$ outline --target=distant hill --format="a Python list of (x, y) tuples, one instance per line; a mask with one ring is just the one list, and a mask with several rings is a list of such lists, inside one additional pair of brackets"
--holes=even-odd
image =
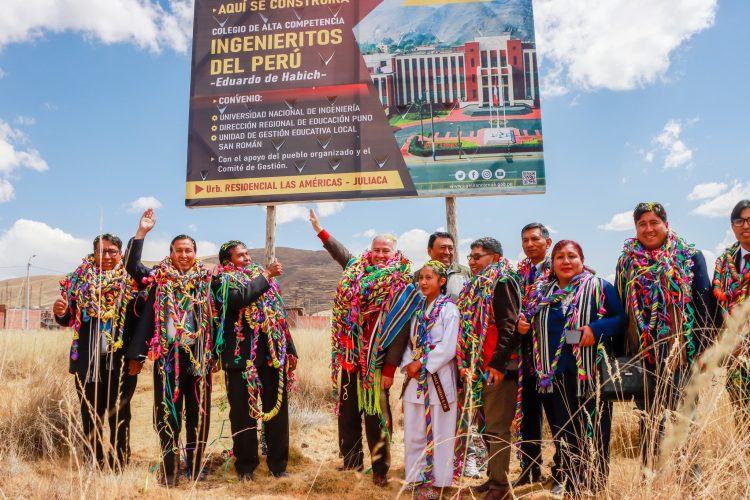
[(357, 27), (355, 33), (360, 44), (376, 44), (387, 38), (397, 41), (408, 34), (433, 34), (441, 44), (456, 45), (472, 40), (478, 36), (489, 36), (509, 33), (523, 40), (532, 41), (534, 27), (531, 0), (507, 0), (503, 1), (448, 4), (437, 7), (417, 7), (401, 8), (401, 0), (384, 2), (365, 18)]
[[(304, 307), (305, 313), (310, 314), (331, 309), (334, 292), (342, 274), (340, 266), (333, 261), (325, 250), (313, 251), (282, 247), (277, 247), (276, 252), (277, 257), (284, 267), (284, 274), (279, 279), (284, 299), (288, 306)], [(30, 307), (49, 307), (59, 296), (59, 282), (63, 275), (48, 275), (44, 276), (31, 276)], [(25, 278), (14, 278), (0, 281), (0, 304), (5, 304), (9, 307), (25, 307), (26, 300), (25, 289)], [(251, 249), (250, 253), (254, 261), (263, 262), (263, 249)], [(213, 265), (218, 263), (218, 255), (202, 259)]]

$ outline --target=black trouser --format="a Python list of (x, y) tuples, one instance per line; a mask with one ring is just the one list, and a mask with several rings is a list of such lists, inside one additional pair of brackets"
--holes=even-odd
[[(522, 381), (522, 409), (521, 432), (522, 440), (520, 444), (522, 474), (531, 474), (536, 478), (541, 474), (542, 456), (542, 409), (551, 427), (553, 412), (549, 398), (545, 399), (541, 398), (538, 392), (536, 375), (524, 373)], [(559, 441), (554, 439), (555, 451), (553, 459), (552, 474), (555, 479), (560, 479), (560, 464)]]
[[(127, 375), (122, 363), (116, 363), (114, 370), (108, 370), (104, 358), (102, 358), (99, 373), (99, 381), (85, 382), (79, 374), (75, 374), (76, 389), (79, 397), (83, 431), (89, 445), (84, 450), (88, 457), (95, 457), (97, 464), (101, 467), (109, 466), (113, 468), (125, 467), (131, 454), (129, 444), (131, 415), (130, 404), (136, 388), (137, 376)], [(109, 431), (109, 449), (104, 447), (104, 419), (108, 419)]]
[[(665, 370), (665, 364), (652, 365), (646, 363), (647, 381), (645, 385), (644, 398), (636, 401), (637, 407), (644, 412), (640, 420), (640, 444), (642, 465), (653, 469), (660, 450), (660, 443), (664, 435), (668, 413), (676, 410), (682, 397), (683, 391), (690, 378), (690, 369), (688, 365), (681, 366), (673, 371)], [(698, 404), (696, 399), (692, 405)]]
[(577, 373), (567, 372), (555, 376), (552, 393), (540, 394), (545, 406), (549, 405), (552, 415), (550, 421), (555, 439), (559, 443), (561, 476), (566, 482), (566, 490), (576, 491), (582, 488), (586, 490), (600, 491), (605, 487), (609, 471), (609, 447), (610, 443), (612, 403), (603, 401), (597, 406), (595, 394), (585, 398), (579, 398), (577, 391)]
[(353, 373), (343, 371), (341, 387), (339, 395), (339, 411), (338, 422), (339, 448), (344, 461), (344, 467), (357, 470), (363, 466), (364, 458), (362, 442), (362, 416), (364, 415), (365, 432), (374, 473), (383, 475), (387, 474), (390, 464), (390, 450), (389, 441), (392, 430), (392, 423), (388, 389), (381, 391), (380, 400), (381, 409), (387, 426), (387, 431), (381, 427), (381, 417), (377, 415), (368, 415), (359, 409), (357, 386), (359, 372)]
[(185, 416), (187, 469), (191, 477), (196, 478), (202, 467), (201, 463), (209, 432), (211, 403), (211, 374), (201, 377), (191, 373), (192, 366), (186, 354), (180, 352), (179, 395), (176, 401), (173, 401), (175, 386), (174, 358), (161, 359), (154, 365), (154, 424), (160, 440), (164, 472), (168, 476), (176, 475), (179, 462), (179, 441), (183, 411)]
[[(259, 464), (257, 421), (250, 416), (247, 385), (241, 369), (231, 369), (224, 372), (230, 409), (229, 414), (231, 426), (236, 471), (239, 475), (252, 473)], [(278, 414), (263, 424), (267, 448), (267, 464), (270, 471), (275, 475), (285, 472), (288, 464), (289, 436), (289, 419), (286, 386), (283, 391), (283, 398)], [(258, 367), (258, 375), (263, 389), (261, 395), (263, 412), (268, 413), (273, 409), (277, 401), (279, 376), (283, 376), (282, 371), (265, 364)]]

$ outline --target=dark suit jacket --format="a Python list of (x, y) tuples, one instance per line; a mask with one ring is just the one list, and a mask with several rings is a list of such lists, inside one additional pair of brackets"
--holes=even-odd
[(489, 367), (502, 371), (513, 370), (518, 367), (509, 367), (510, 355), (517, 351), (521, 341), (521, 337), (516, 328), (521, 307), (521, 289), (514, 278), (510, 277), (505, 281), (496, 283), (492, 299), (494, 321), (498, 334), (497, 344), (489, 362)]
[[(696, 251), (691, 260), (694, 275), (691, 290), (695, 318), (694, 327), (694, 342), (696, 349), (696, 356), (703, 352), (713, 341), (716, 327), (719, 323), (720, 313), (713, 293), (711, 276), (709, 277), (705, 259), (701, 251)], [(639, 337), (636, 322), (629, 316), (628, 335), (623, 337), (624, 342), (615, 343), (615, 355), (621, 355), (626, 354), (633, 355), (638, 353), (638, 344), (634, 339)], [(628, 306), (627, 297), (624, 296), (625, 286), (622, 269), (616, 268), (616, 288), (621, 301), (625, 305), (628, 315), (633, 315)]]
[[(119, 370), (122, 364), (124, 354), (131, 344), (134, 332), (145, 304), (144, 298), (140, 295), (126, 305), (126, 316), (122, 334), (123, 338), (123, 347), (114, 352), (102, 355), (101, 364), (112, 362), (112, 370)], [(69, 357), (69, 373), (78, 375), (81, 379), (85, 380), (89, 371), (91, 358), (90, 345), (92, 336), (96, 335), (97, 322), (95, 318), (81, 322), (79, 333), (78, 346), (78, 359), (74, 360)], [(62, 317), (55, 316), (55, 321), (63, 327), (71, 326), (77, 305), (76, 300), (71, 300), (65, 313)], [(99, 345), (93, 346), (98, 349)]]
[[(144, 240), (131, 239), (125, 254), (126, 270), (136, 281), (140, 289), (145, 290), (148, 294), (141, 318), (134, 331), (132, 340), (129, 347), (125, 352), (125, 357), (130, 360), (143, 360), (148, 352), (150, 342), (154, 335), (156, 315), (155, 308), (155, 291), (153, 287), (143, 283), (143, 279), (149, 276), (152, 269), (144, 265), (141, 260)], [(213, 320), (209, 318), (208, 327), (212, 328)]]
[[(226, 312), (223, 328), (224, 345), (222, 351), (217, 356), (221, 361), (223, 370), (245, 370), (246, 362), (250, 357), (253, 337), (254, 333), (249, 328), (247, 324), (243, 322), (242, 329), (244, 340), (240, 345), (240, 362), (236, 361), (235, 350), (237, 339), (235, 324), (239, 317), (240, 310), (258, 300), (271, 286), (263, 275), (254, 278), (243, 290), (229, 289), (227, 296)], [(254, 360), (256, 367), (263, 366), (270, 357), (267, 341), (267, 332), (261, 330), (258, 337), (256, 356)], [(223, 304), (219, 303), (218, 292), (222, 282), (216, 277), (212, 284), (214, 295), (217, 299), (217, 308), (219, 311)], [(297, 354), (291, 336), (287, 340), (287, 353), (297, 357)]]

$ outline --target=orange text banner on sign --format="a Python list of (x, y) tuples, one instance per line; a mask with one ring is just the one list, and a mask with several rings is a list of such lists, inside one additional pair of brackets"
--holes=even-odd
[(188, 182), (186, 188), (186, 198), (195, 200), (231, 197), (259, 196), (341, 192), (390, 190), (403, 188), (403, 184), (398, 171), (387, 171), (385, 172), (328, 174), (281, 177), (275, 177)]

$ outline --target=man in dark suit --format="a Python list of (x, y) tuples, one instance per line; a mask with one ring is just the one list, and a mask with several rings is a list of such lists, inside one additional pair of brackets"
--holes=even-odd
[(665, 208), (659, 203), (639, 203), (633, 213), (636, 231), (636, 238), (626, 240), (616, 271), (616, 284), (622, 303), (626, 307), (629, 318), (626, 343), (626, 353), (642, 357), (648, 375), (643, 398), (636, 402), (645, 415), (641, 422), (641, 448), (643, 465), (653, 468), (668, 413), (676, 409), (689, 378), (691, 365), (713, 339), (716, 305), (704, 255), (670, 229)]
[(125, 265), (128, 272), (141, 286), (148, 290), (148, 301), (127, 353), (129, 374), (138, 374), (146, 357), (154, 361), (154, 424), (160, 440), (162, 454), (161, 481), (166, 486), (177, 485), (180, 456), (179, 440), (184, 410), (186, 433), (185, 454), (187, 461), (184, 473), (190, 480), (204, 480), (206, 473), (202, 460), (210, 426), (212, 360), (211, 355), (213, 308), (211, 289), (211, 274), (202, 263), (196, 260), (196, 245), (194, 239), (186, 235), (180, 235), (171, 240), (169, 256), (152, 269), (141, 262), (144, 239), (156, 222), (153, 210), (147, 209), (141, 218), (135, 237), (131, 240)]
[[(727, 249), (716, 261), (714, 277), (714, 294), (718, 301), (720, 314), (726, 316), (746, 301), (750, 295), (750, 200), (742, 200), (736, 204), (730, 215), (731, 227), (737, 241)], [(738, 425), (746, 429), (750, 420), (750, 352), (748, 352), (748, 331), (740, 331), (744, 336), (735, 349), (732, 361), (730, 362), (727, 377), (727, 389), (736, 412)], [(722, 317), (717, 322), (721, 325)]]
[[(283, 273), (282, 265), (276, 260), (266, 270), (253, 264), (245, 245), (239, 241), (230, 241), (221, 246), (219, 257), (223, 269), (213, 282), (214, 295), (222, 324), (216, 335), (216, 357), (225, 373), (235, 465), (240, 480), (253, 480), (255, 470), (259, 464), (257, 421), (261, 417), (267, 450), (267, 464), (272, 476), (279, 478), (287, 476), (289, 442), (288, 383), (289, 375), (296, 368), (297, 354), (286, 321), (286, 311), (280, 299), (278, 286), (273, 279)], [(258, 400), (251, 408), (249, 395)]]
[[(122, 268), (121, 239), (111, 234), (102, 234), (94, 239), (92, 254), (85, 258), (82, 264), (62, 281), (63, 295), (52, 305), (55, 318), (60, 325), (73, 327), (75, 332), (70, 354), (69, 372), (74, 375), (80, 402), (83, 432), (88, 441), (85, 449), (87, 456), (101, 468), (109, 467), (118, 471), (127, 464), (130, 453), (129, 445), (131, 412), (130, 403), (136, 388), (137, 376), (128, 374), (124, 361), (124, 351), (129, 347), (142, 304), (136, 297), (136, 286)], [(109, 426), (109, 447), (104, 445), (104, 422), (106, 418)]]

